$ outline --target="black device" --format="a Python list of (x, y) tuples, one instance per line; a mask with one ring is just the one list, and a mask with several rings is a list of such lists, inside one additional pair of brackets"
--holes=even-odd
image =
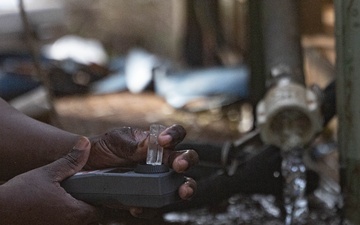
[(175, 172), (164, 165), (139, 165), (134, 169), (114, 168), (102, 170), (80, 172), (65, 180), (61, 184), (64, 189), (74, 197), (90, 204), (108, 206), (120, 205), (141, 207), (154, 208), (159, 208), (180, 201), (178, 194), (178, 189), (184, 181), (184, 176)]

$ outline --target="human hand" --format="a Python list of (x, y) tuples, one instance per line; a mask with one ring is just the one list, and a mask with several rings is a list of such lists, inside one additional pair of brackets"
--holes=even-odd
[(67, 193), (60, 185), (63, 180), (81, 170), (87, 161), (90, 149), (90, 144), (88, 138), (82, 137), (78, 142), (70, 153), (50, 164), (44, 166), (19, 175), (0, 186), (0, 216), (2, 224), (10, 224), (15, 225), (19, 224), (46, 225), (50, 224), (55, 225), (64, 225), (62, 224), (74, 225), (97, 224), (98, 218), (98, 212), (96, 208), (81, 201), (77, 200)]
[[(123, 127), (121, 128), (114, 129), (104, 134), (94, 137), (89, 138), (92, 146), (89, 158), (87, 163), (85, 169), (96, 169), (114, 167), (135, 165), (138, 163), (145, 162), (147, 154), (147, 149), (149, 138), (149, 131), (128, 127)], [(177, 173), (183, 173), (198, 162), (198, 154), (193, 150), (188, 150), (174, 151), (175, 146), (183, 140), (186, 134), (185, 129), (179, 125), (173, 125), (167, 128), (158, 136), (158, 143), (164, 148), (163, 159), (163, 163), (174, 169)], [(196, 183), (192, 178), (187, 178), (186, 182), (179, 188), (179, 196), (184, 200), (190, 199), (196, 191)]]

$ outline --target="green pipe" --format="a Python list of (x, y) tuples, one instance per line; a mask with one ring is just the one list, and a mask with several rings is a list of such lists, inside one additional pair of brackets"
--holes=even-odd
[(338, 132), (338, 136), (340, 156), (340, 168), (342, 192), (344, 197), (344, 218), (352, 224), (360, 224), (360, 215), (359, 211), (360, 203), (360, 1), (354, 0), (334, 0), (336, 20), (335, 29), (337, 62), (337, 94)]

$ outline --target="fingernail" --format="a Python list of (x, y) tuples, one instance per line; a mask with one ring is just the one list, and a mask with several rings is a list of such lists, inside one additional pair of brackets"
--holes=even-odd
[(74, 149), (83, 150), (81, 149), (86, 149), (90, 143), (88, 139), (85, 137), (81, 137), (78, 141), (73, 148)]
[(132, 212), (137, 215), (141, 214), (142, 212), (143, 214), (143, 209), (138, 207), (134, 207)]
[[(183, 198), (184, 200), (188, 200), (193, 196), (194, 192), (194, 190), (189, 186), (187, 186), (184, 190), (185, 193), (184, 194)], [(186, 181), (185, 185), (189, 185)]]
[(189, 187), (186, 191), (186, 197), (188, 200), (191, 196), (192, 198), (193, 192), (194, 191), (190, 188)]
[(177, 171), (181, 173), (184, 172), (187, 170), (189, 165), (187, 161), (183, 159), (179, 159), (178, 161), (177, 159), (178, 168), (180, 169)]
[(138, 207), (131, 207), (129, 210), (132, 216), (137, 217), (141, 217), (142, 212), (143, 214), (143, 209)]

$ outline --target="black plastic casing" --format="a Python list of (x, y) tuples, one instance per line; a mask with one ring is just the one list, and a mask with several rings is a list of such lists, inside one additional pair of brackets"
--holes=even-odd
[(141, 207), (154, 208), (159, 208), (180, 201), (180, 197), (178, 195), (178, 189), (184, 181), (184, 176), (168, 169), (166, 172), (150, 173), (140, 173), (133, 170), (121, 168), (113, 168), (111, 169), (83, 172), (78, 173), (62, 182), (62, 187), (74, 197), (90, 204), (96, 205), (113, 206), (120, 205)]

